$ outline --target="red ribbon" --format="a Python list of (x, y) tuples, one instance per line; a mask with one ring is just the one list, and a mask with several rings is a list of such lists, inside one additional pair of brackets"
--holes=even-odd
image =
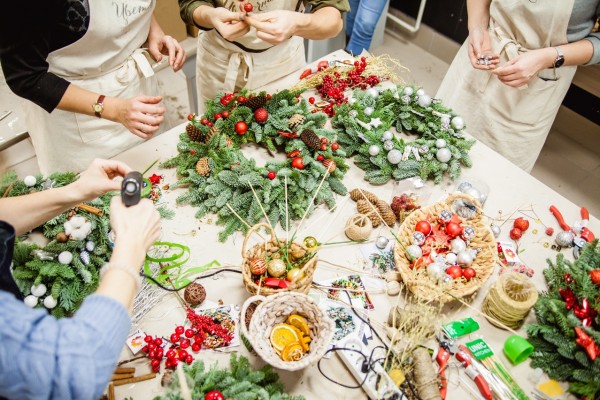
[(565, 299), (566, 305), (567, 310), (571, 310), (575, 305), (576, 303), (576, 299), (574, 294), (572, 290), (570, 289), (564, 289), (560, 288), (559, 291), (560, 295)]
[(596, 358), (599, 352), (600, 354), (600, 349), (593, 339), (580, 328), (575, 326), (575, 330), (578, 336), (576, 343), (583, 347), (592, 361), (595, 361)]
[(587, 298), (583, 298), (581, 306), (577, 305), (574, 306), (574, 312), (577, 317), (582, 320), (582, 324), (585, 328), (590, 326), (597, 313), (597, 311), (590, 307), (589, 302)]

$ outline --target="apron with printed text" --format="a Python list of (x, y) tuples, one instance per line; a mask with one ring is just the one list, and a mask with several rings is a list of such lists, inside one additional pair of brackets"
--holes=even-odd
[[(141, 47), (147, 39), (155, 0), (89, 0), (90, 22), (87, 31), (81, 39), (65, 47), (50, 53), (47, 59), (50, 72), (82, 88), (109, 97), (129, 98), (141, 95), (157, 95), (158, 86), (146, 53)], [(33, 103), (25, 100), (24, 105), (27, 118), (27, 127), (32, 138), (41, 172), (45, 174), (57, 171), (82, 171), (95, 157), (109, 158), (143, 141), (128, 130), (121, 124), (101, 118), (56, 109), (49, 113)]]
[[(467, 131), (476, 138), (495, 150), (527, 172), (531, 171), (540, 152), (560, 106), (576, 71), (576, 66), (564, 66), (555, 70), (551, 68), (543, 70), (523, 88), (515, 88), (505, 85), (491, 72), (474, 69), (468, 58), (468, 38), (458, 52), (444, 79), (436, 96), (465, 119)], [(567, 29), (574, 0), (492, 0), (490, 6), (490, 25), (489, 30), (493, 52), (500, 55), (500, 65), (529, 50), (562, 45), (567, 43)]]
[[(199, 113), (205, 111), (205, 101), (212, 98), (220, 91), (227, 93), (236, 91), (246, 87), (251, 91), (283, 77), (305, 66), (305, 60), (303, 38), (295, 36), (276, 46), (256, 38), (256, 30), (252, 27), (247, 34), (233, 42), (226, 41), (215, 28), (209, 31), (200, 31), (198, 39), (196, 65), (196, 77)], [(304, 11), (302, 0), (265, 0), (252, 2), (254, 7), (254, 13), (258, 13), (275, 10)], [(239, 0), (224, 0), (222, 6), (234, 11), (239, 11)]]

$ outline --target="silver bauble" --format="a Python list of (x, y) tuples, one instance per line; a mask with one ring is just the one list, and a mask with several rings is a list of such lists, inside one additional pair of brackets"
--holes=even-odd
[(29, 295), (25, 297), (24, 302), (28, 307), (33, 308), (37, 305), (38, 301), (38, 299), (36, 296), (32, 295)]
[(419, 258), (423, 255), (421, 247), (415, 244), (411, 245), (406, 248), (406, 253), (408, 256), (410, 260), (415, 260)]
[(432, 100), (430, 96), (425, 94), (422, 94), (424, 95), (418, 97), (417, 102), (421, 107), (425, 108), (429, 106), (431, 104)]
[(444, 284), (448, 284), (452, 283), (453, 280), (451, 276), (447, 274), (445, 274), (441, 279)]
[(389, 240), (387, 237), (383, 236), (379, 236), (376, 240), (375, 243), (376, 247), (380, 249), (385, 249), (387, 246), (389, 242)]
[(419, 153), (422, 154), (427, 154), (429, 151), (429, 146), (425, 145), (423, 145), (419, 147)]
[(84, 250), (83, 249), (80, 253), (80, 259), (83, 263), (85, 265), (89, 265), (91, 261), (90, 254), (88, 251)]
[(366, 107), (364, 110), (364, 114), (367, 116), (371, 116), (374, 111), (374, 108), (372, 107)]
[(442, 277), (444, 273), (444, 266), (436, 262), (432, 263), (427, 266), (427, 273), (430, 277), (434, 279), (438, 279)]
[(57, 305), (57, 301), (53, 296), (49, 295), (44, 299), (43, 304), (46, 308), (51, 309), (55, 308)]
[(453, 118), (452, 117), (451, 123), (452, 127), (457, 130), (459, 130), (463, 129), (465, 125), (464, 121), (461, 117), (457, 116)]
[(71, 263), (73, 259), (73, 255), (71, 252), (67, 251), (63, 251), (58, 255), (58, 259), (59, 263), (66, 265), (70, 264)]
[(369, 154), (372, 156), (376, 156), (378, 155), (380, 151), (380, 147), (376, 145), (371, 145), (368, 150)]
[(28, 187), (32, 187), (36, 185), (37, 181), (35, 177), (36, 176), (29, 175), (25, 177), (24, 177), (23, 181), (26, 186)]
[(451, 252), (450, 252), (446, 254), (445, 259), (445, 260), (448, 264), (452, 265), (456, 264), (457, 260), (457, 256), (455, 253)]
[(494, 224), (492, 224), (491, 223), (490, 228), (495, 238), (497, 238), (500, 236), (501, 232), (501, 231), (500, 227)]
[(43, 296), (46, 292), (47, 291), (47, 287), (42, 283), (41, 283), (37, 285), (32, 285), (31, 289), (30, 290), (31, 294), (37, 297), (39, 297)]
[(388, 141), (393, 139), (393, 134), (390, 130), (383, 132), (381, 139), (383, 142)]
[(452, 156), (451, 151), (447, 148), (441, 148), (437, 150), (436, 155), (436, 159), (441, 162), (445, 163), (449, 161), (450, 160)]
[(462, 251), (458, 253), (457, 254), (457, 261), (458, 265), (463, 266), (468, 266), (472, 264), (473, 260), (473, 258), (471, 254), (467, 251)]
[(357, 117), (358, 115), (358, 111), (356, 110), (350, 110), (348, 115), (353, 118)]
[(464, 238), (468, 240), (472, 239), (475, 235), (476, 233), (474, 228), (470, 226), (465, 226), (463, 229), (463, 234)]
[(443, 209), (445, 210), (440, 211), (440, 213), (439, 217), (442, 222), (446, 222), (450, 221), (452, 217), (452, 213), (450, 211)]
[(438, 148), (445, 148), (447, 145), (446, 140), (441, 138), (436, 140), (435, 145)]
[(450, 117), (446, 115), (445, 115), (441, 117), (440, 122), (442, 126), (444, 126), (448, 127), (450, 125), (451, 121), (450, 122)]
[(411, 87), (405, 87), (403, 91), (404, 94), (408, 96), (411, 96), (414, 92), (413, 88)]
[(425, 235), (421, 232), (417, 231), (412, 233), (412, 239), (413, 243), (420, 246), (423, 245), (426, 239)]
[(370, 97), (377, 98), (379, 94), (379, 91), (377, 89), (373, 88), (369, 88), (368, 90), (367, 88), (366, 94), (370, 96)]
[(392, 149), (387, 155), (387, 157), (388, 161), (392, 164), (399, 164), (402, 159), (402, 153), (401, 151), (396, 149)]
[(467, 181), (463, 181), (458, 185), (457, 189), (459, 192), (466, 193), (466, 191), (472, 187), (472, 185), (471, 183)]
[(466, 249), (466, 244), (463, 240), (459, 238), (454, 238), (450, 243), (452, 252), (457, 254), (462, 251)]
[(390, 140), (386, 140), (383, 144), (384, 149), (387, 151), (389, 151), (393, 149), (394, 147), (394, 143)]
[(558, 233), (555, 239), (556, 244), (561, 247), (571, 247), (573, 244), (574, 236), (572, 232), (568, 231), (563, 231)]
[(421, 96), (425, 95), (425, 90), (421, 88), (417, 90), (416, 93), (417, 96)]

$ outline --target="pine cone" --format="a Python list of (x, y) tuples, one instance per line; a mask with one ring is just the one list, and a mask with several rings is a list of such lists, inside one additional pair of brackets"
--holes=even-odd
[(357, 209), (359, 213), (367, 215), (371, 221), (374, 228), (380, 225), (381, 221), (376, 211), (376, 207), (368, 201), (360, 198), (357, 202)]
[(335, 171), (337, 166), (336, 165), (335, 161), (331, 159), (326, 159), (322, 162), (325, 167), (329, 172), (331, 174)]
[(267, 100), (265, 96), (260, 95), (255, 97), (254, 97), (247, 100), (247, 101), (244, 105), (252, 109), (252, 111), (255, 111), (265, 105)]
[(354, 190), (350, 191), (350, 195), (351, 199), (358, 202), (360, 200), (367, 200), (373, 204), (377, 204), (379, 200), (377, 196), (372, 193), (365, 190), (357, 189), (352, 189)]
[(379, 200), (376, 205), (379, 212), (384, 221), (387, 226), (392, 226), (395, 224), (396, 220), (396, 216), (388, 203), (383, 200)]
[(219, 133), (219, 128), (215, 126), (211, 127), (207, 135), (205, 136), (204, 141), (206, 143), (215, 135)]
[(314, 131), (308, 129), (304, 129), (306, 130), (303, 130), (300, 136), (301, 140), (306, 144), (306, 146), (314, 150), (320, 150), (321, 148), (321, 141), (319, 137)]
[(288, 127), (293, 131), (305, 122), (305, 118), (303, 115), (299, 114), (293, 114), (288, 121)]
[(190, 140), (197, 142), (201, 142), (202, 140), (202, 133), (199, 128), (198, 128), (190, 122), (186, 127), (186, 131)]
[(204, 176), (209, 176), (211, 171), (208, 157), (204, 157), (200, 159), (199, 159), (196, 165), (196, 170), (199, 175)]

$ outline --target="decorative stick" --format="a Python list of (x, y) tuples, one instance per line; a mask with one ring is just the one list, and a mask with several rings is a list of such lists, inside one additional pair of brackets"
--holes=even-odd
[(254, 189), (252, 184), (249, 181), (248, 183), (259, 206), (267, 222), (267, 223), (271, 229), (272, 233), (275, 238), (277, 242), (279, 242), (274, 228), (271, 223), (265, 210), (263, 207), (262, 203)]
[(114, 386), (120, 386), (133, 383), (144, 381), (152, 379), (156, 377), (156, 373), (149, 373), (151, 374), (142, 375), (140, 376), (127, 379), (118, 380), (113, 382)]
[(80, 209), (94, 214), (98, 216), (102, 216), (103, 215), (103, 211), (95, 207), (87, 205), (82, 203), (83, 204), (78, 204), (76, 207)]
[(160, 159), (156, 159), (153, 163), (149, 164), (151, 165), (147, 167), (142, 174), (143, 177), (159, 160)]
[[(345, 205), (349, 197), (345, 197), (342, 201), (340, 206), (340, 203), (336, 203), (329, 211), (330, 212), (334, 212), (332, 211), (336, 210), (336, 215), (335, 215), (329, 219), (328, 226), (327, 224), (326, 229), (322, 229), (321, 231), (324, 232), (327, 230), (333, 221), (337, 220), (337, 213), (341, 212), (341, 211)], [(325, 213), (320, 216), (311, 222), (306, 228), (302, 230), (302, 232), (307, 231), (324, 217), (328, 215), (328, 213)]]
[[(229, 203), (226, 203), (226, 205), (233, 214), (249, 229), (251, 229), (252, 228), (245, 219), (240, 216), (230, 205)], [(265, 240), (265, 238), (258, 232), (255, 233), (262, 239)]]
[(131, 378), (134, 376), (134, 372), (129, 372), (131, 373), (114, 373), (111, 378), (111, 379), (109, 380), (114, 381)]
[(312, 198), (307, 207), (301, 220), (292, 237), (295, 237), (296, 234), (300, 228), (306, 217), (312, 205), (322, 186), (326, 178), (329, 174), (329, 168), (328, 168), (323, 176), (323, 177)]
[(288, 199), (288, 183), (287, 176), (285, 176), (284, 183), (285, 202), (286, 222), (286, 242), (289, 242), (289, 220)]
[(115, 400), (114, 384), (111, 381), (108, 386), (107, 394), (108, 398), (108, 400)]
[(120, 361), (117, 365), (119, 366), (135, 361), (140, 359), (147, 358), (146, 354), (141, 354), (143, 355), (138, 356), (128, 359)]
[(136, 368), (132, 367), (117, 367), (116, 369), (115, 367), (114, 374), (116, 374), (135, 373)]

